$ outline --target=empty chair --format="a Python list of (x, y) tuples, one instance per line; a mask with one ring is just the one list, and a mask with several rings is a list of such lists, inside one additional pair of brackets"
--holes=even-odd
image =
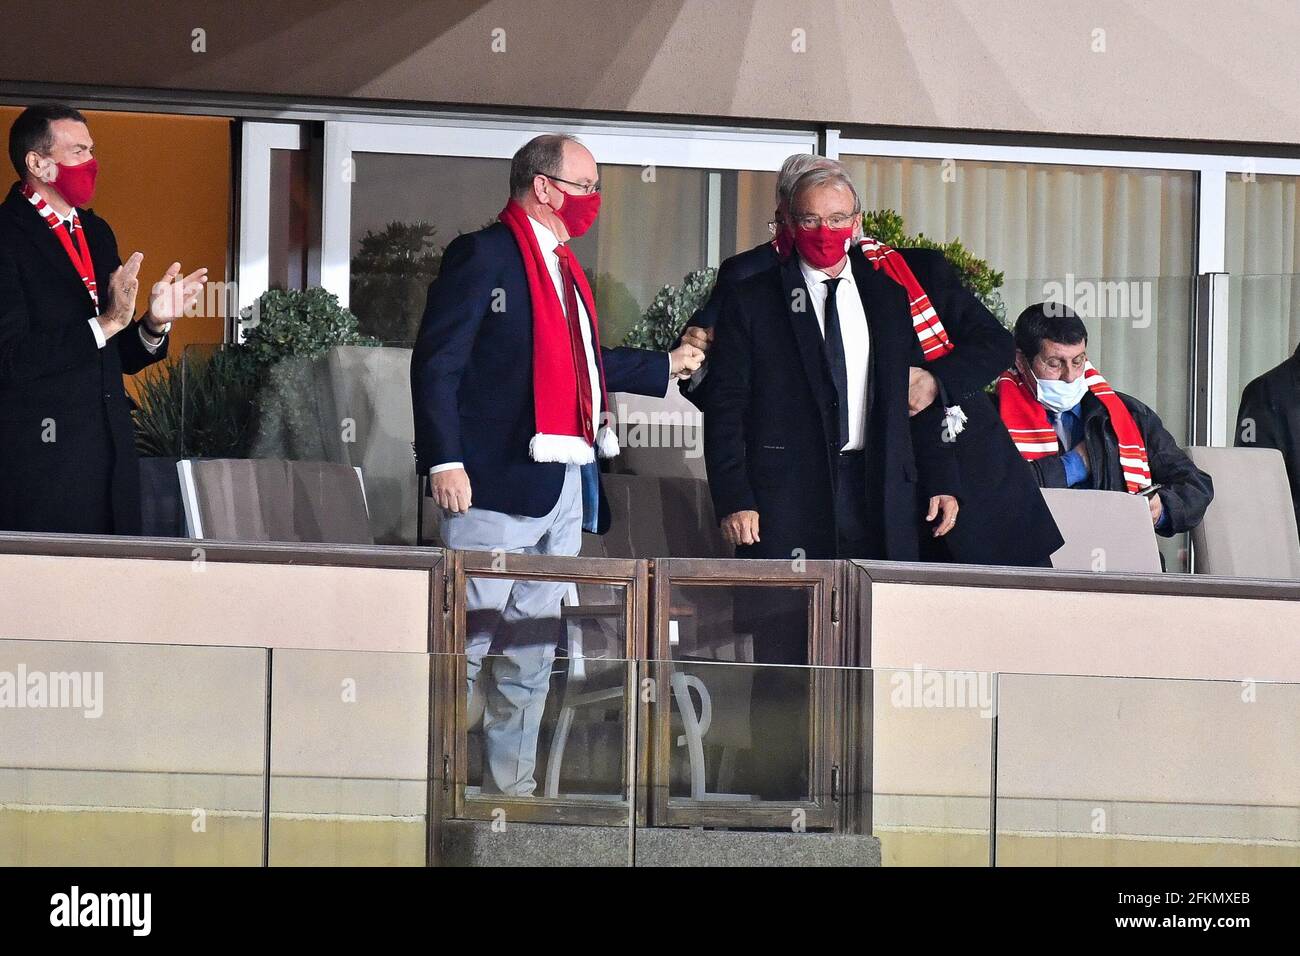
[(1147, 499), (1139, 495), (1108, 491), (1044, 488), (1043, 495), (1066, 543), (1052, 555), (1053, 568), (1060, 570), (1111, 572), (1162, 572), (1160, 557)]
[(340, 543), (373, 543), (360, 470), (347, 465), (324, 462), (287, 461), (279, 459), (183, 459), (177, 464), (188, 532), (191, 537), (243, 541), (294, 541)]
[(1215, 496), (1201, 525), (1192, 531), (1196, 572), (1219, 575), (1300, 580), (1300, 545), (1297, 541), (1297, 525), (1282, 453), (1274, 449), (1241, 447), (1229, 448), (1192, 447), (1187, 450), (1194, 463), (1213, 477)]

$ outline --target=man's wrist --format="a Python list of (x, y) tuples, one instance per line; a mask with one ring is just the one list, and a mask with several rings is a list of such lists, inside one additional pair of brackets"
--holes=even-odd
[(147, 334), (156, 339), (160, 339), (166, 336), (170, 330), (172, 323), (170, 322), (158, 323), (150, 313), (147, 313), (142, 317), (141, 322)]

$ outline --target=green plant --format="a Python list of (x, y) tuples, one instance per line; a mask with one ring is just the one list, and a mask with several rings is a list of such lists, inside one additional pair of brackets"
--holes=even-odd
[(139, 406), (135, 414), (136, 446), (141, 455), (165, 457), (243, 457), (247, 455), (254, 423), (258, 372), (249, 355), (236, 348), (217, 348), (210, 351), (190, 347), (177, 361), (148, 369), (139, 381)]
[(358, 252), (351, 260), (351, 298), (362, 329), (386, 343), (409, 342), (416, 338), (428, 287), (439, 271), (444, 249), (435, 247), (436, 226), (419, 220), (413, 223), (389, 222), (381, 232), (368, 231), (361, 238)]
[(168, 457), (246, 457), (261, 419), (271, 417), (281, 422), (301, 414), (298, 404), (310, 398), (294, 385), (302, 381), (301, 360), (286, 374), (273, 376), (274, 369), (291, 359), (306, 360), (339, 345), (378, 345), (378, 341), (360, 333), (356, 316), (339, 305), (336, 296), (318, 288), (304, 290), (270, 290), (240, 314), (248, 329), (243, 342), (220, 347), (207, 354), (190, 348), (179, 359), (150, 369), (141, 379), (139, 406), (134, 414), (137, 448), (141, 454)]
[(711, 267), (690, 272), (684, 277), (681, 286), (666, 285), (657, 294), (638, 322), (630, 329), (622, 344), (629, 346), (657, 350), (670, 349), (687, 322), (706, 301), (714, 285), (718, 269)]
[(260, 296), (256, 303), (240, 312), (247, 331), (239, 348), (251, 356), (254, 363), (260, 370), (269, 369), (284, 358), (292, 356), (307, 357), (321, 353), (337, 345), (378, 345), (379, 341), (360, 332), (358, 319), (351, 311), (339, 305), (337, 296), (319, 287), (303, 290), (271, 290)]

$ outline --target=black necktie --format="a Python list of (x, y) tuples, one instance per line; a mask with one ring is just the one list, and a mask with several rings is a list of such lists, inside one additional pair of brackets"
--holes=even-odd
[(837, 287), (842, 277), (824, 279), (827, 291), (824, 313), (824, 346), (833, 381), (838, 394), (839, 448), (843, 448), (849, 439), (848, 411), (849, 403), (846, 358), (839, 320), (836, 293)]

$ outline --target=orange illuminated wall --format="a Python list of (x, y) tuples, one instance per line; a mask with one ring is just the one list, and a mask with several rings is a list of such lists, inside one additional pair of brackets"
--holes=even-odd
[[(136, 250), (144, 253), (137, 313), (147, 309), (147, 291), (172, 261), (180, 261), (185, 272), (207, 265), (210, 280), (224, 282), (230, 237), (231, 173), (231, 119), (84, 110), (101, 168), (92, 207), (114, 230), (122, 260)], [(168, 354), (176, 358), (188, 343), (221, 343), (225, 325), (223, 317), (204, 314), (176, 322)], [(7, 142), (8, 130), (21, 109), (0, 105), (0, 126)]]

